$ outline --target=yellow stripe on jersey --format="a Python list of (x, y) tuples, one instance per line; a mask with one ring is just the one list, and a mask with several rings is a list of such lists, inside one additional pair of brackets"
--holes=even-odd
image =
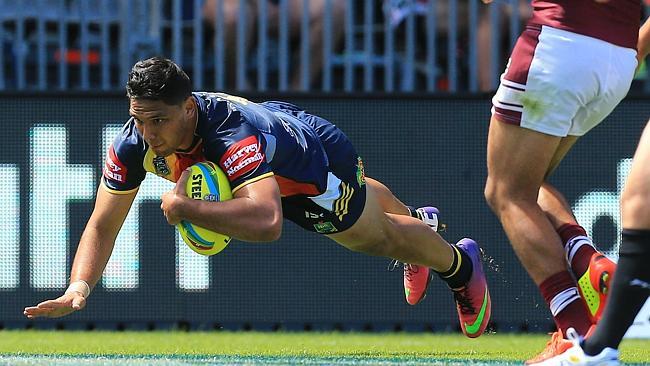
[(255, 177), (240, 184), (232, 190), (233, 195), (237, 190), (238, 190), (247, 185), (258, 181), (264, 178), (269, 177), (274, 175), (274, 173), (273, 172), (269, 172), (256, 177)]
[(145, 171), (150, 172), (155, 174), (155, 169), (153, 165), (153, 159), (155, 156), (151, 149), (148, 148), (145, 154), (145, 156), (143, 160), (143, 166), (145, 170)]
[(346, 190), (344, 181), (339, 186), (341, 190), (340, 195), (333, 203), (333, 209), (335, 214), (338, 215), (338, 212), (340, 212), (340, 203), (341, 197), (345, 195), (345, 190)]

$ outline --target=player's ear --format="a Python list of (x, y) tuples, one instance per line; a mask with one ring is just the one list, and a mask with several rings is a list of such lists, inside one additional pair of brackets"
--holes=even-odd
[(183, 103), (183, 108), (186, 115), (186, 117), (190, 118), (193, 115), (194, 111), (194, 100), (192, 96), (189, 96)]

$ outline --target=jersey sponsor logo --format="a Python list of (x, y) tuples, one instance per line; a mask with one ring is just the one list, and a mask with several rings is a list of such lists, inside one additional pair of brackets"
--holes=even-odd
[(312, 213), (314, 212), (305, 211), (305, 218), (311, 219), (315, 219), (324, 218), (324, 214), (322, 213)]
[(338, 230), (333, 224), (332, 222), (328, 221), (326, 222), (321, 222), (314, 224), (313, 225), (317, 233), (323, 234), (327, 234), (337, 232)]
[(220, 161), (221, 166), (231, 181), (246, 173), (251, 172), (259, 166), (264, 158), (264, 154), (261, 150), (261, 145), (256, 136), (250, 136), (230, 146)]
[(126, 183), (126, 178), (127, 170), (126, 165), (122, 164), (115, 152), (113, 146), (111, 145), (107, 156), (103, 173), (106, 178), (116, 181), (120, 183)]
[(171, 171), (170, 171), (169, 167), (165, 158), (160, 156), (157, 156), (153, 158), (153, 164), (157, 175), (165, 176), (170, 174)]

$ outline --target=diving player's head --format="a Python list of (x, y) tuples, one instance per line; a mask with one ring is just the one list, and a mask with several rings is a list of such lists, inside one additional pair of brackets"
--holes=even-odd
[(136, 62), (130, 71), (126, 89), (130, 104), (129, 112), (134, 119), (136, 127), (155, 154), (159, 156), (167, 156), (178, 150), (188, 149), (192, 145), (197, 118), (197, 109), (191, 93), (192, 89), (191, 81), (185, 72), (176, 64), (170, 60), (159, 57), (155, 57)]

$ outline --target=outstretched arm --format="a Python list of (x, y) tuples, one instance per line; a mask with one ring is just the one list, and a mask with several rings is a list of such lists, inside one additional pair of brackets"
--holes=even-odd
[(137, 192), (125, 194), (114, 194), (108, 192), (101, 186), (98, 191), (94, 209), (80, 240), (71, 271), (71, 285), (65, 293), (58, 298), (44, 301), (35, 306), (24, 308), (24, 315), (31, 319), (39, 317), (60, 317), (81, 309), (85, 306), (86, 298), (91, 290), (99, 280), (111, 255), (117, 235), (127, 215)]
[(274, 177), (270, 176), (245, 185), (234, 193), (233, 199), (220, 202), (214, 202), (194, 200), (187, 197), (185, 189), (188, 173), (184, 171), (175, 188), (163, 195), (161, 207), (169, 224), (174, 225), (184, 220), (216, 232), (224, 234), (240, 240), (254, 242), (277, 240), (280, 236), (282, 228), (282, 210), (279, 187)]

